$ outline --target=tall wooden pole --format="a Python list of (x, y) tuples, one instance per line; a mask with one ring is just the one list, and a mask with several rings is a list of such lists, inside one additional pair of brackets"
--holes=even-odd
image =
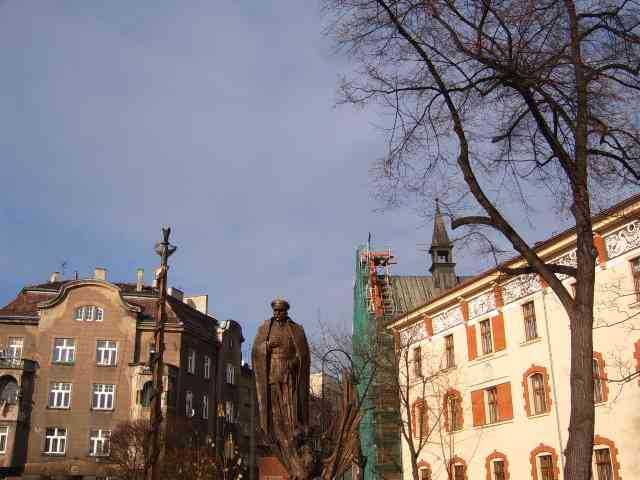
[(174, 253), (177, 248), (169, 243), (171, 228), (162, 228), (163, 240), (155, 245), (155, 251), (161, 258), (161, 265), (156, 277), (159, 293), (159, 297), (154, 334), (155, 351), (150, 359), (153, 376), (153, 395), (151, 404), (150, 421), (151, 432), (150, 445), (150, 468), (148, 476), (148, 480), (161, 480), (161, 468), (160, 455), (162, 446), (160, 442), (163, 416), (162, 411), (162, 400), (164, 367), (163, 356), (165, 347), (164, 342), (164, 332), (166, 317), (167, 280), (168, 264), (168, 258)]

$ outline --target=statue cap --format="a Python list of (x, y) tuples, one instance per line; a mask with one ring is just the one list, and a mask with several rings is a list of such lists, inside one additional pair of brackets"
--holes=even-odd
[(275, 298), (271, 303), (271, 307), (274, 308), (279, 305), (282, 306), (284, 306), (288, 311), (290, 307), (290, 306), (287, 300), (283, 298)]

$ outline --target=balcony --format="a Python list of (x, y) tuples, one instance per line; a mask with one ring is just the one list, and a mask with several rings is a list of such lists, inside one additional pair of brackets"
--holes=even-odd
[(0, 370), (4, 369), (11, 370), (23, 370), (27, 372), (34, 372), (37, 367), (37, 362), (28, 359), (24, 359), (11, 357), (4, 357), (0, 356)]

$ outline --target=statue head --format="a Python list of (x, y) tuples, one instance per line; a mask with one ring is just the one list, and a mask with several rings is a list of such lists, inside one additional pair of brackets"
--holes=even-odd
[(285, 321), (288, 316), (288, 311), (290, 307), (288, 301), (284, 299), (280, 298), (276, 298), (271, 302), (271, 306), (273, 310), (273, 316), (276, 320), (281, 321)]

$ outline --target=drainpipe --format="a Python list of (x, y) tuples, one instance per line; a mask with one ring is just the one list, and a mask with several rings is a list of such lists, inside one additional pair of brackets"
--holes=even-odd
[(543, 314), (545, 326), (546, 337), (549, 359), (553, 394), (555, 399), (554, 406), (555, 413), (560, 456), (559, 454), (561, 466), (561, 472), (564, 472), (564, 455), (562, 433), (559, 414), (557, 389), (556, 378), (551, 345), (551, 341), (547, 311), (546, 299), (548, 292), (544, 287), (542, 291)]

